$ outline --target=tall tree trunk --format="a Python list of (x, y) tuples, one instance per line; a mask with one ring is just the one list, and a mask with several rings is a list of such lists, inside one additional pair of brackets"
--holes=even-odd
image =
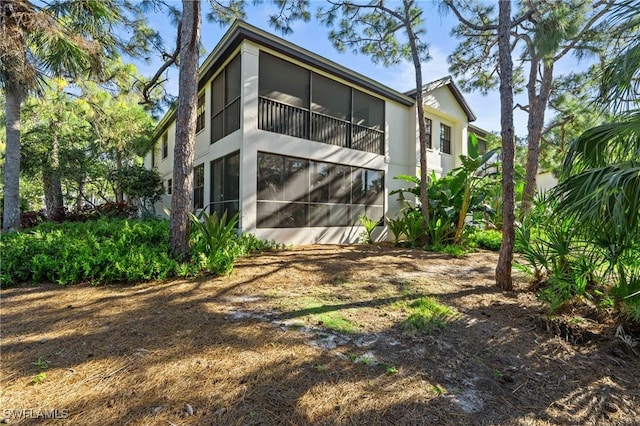
[(420, 191), (420, 196), (421, 210), (423, 217), (425, 234), (423, 244), (430, 245), (428, 228), (430, 220), (430, 214), (427, 184), (428, 175), (427, 164), (427, 152), (426, 129), (423, 98), (423, 89), (421, 64), (417, 44), (417, 36), (413, 30), (412, 23), (410, 19), (411, 2), (407, 0), (403, 0), (403, 4), (405, 12), (404, 25), (406, 29), (411, 50), (416, 82), (416, 103), (418, 127), (419, 131), (420, 169), (421, 186)]
[(553, 80), (553, 62), (546, 63), (543, 67), (543, 71), (538, 94), (537, 92), (537, 76), (539, 59), (534, 61), (532, 56), (532, 63), (528, 86), (529, 107), (528, 123), (527, 127), (528, 131), (528, 144), (525, 183), (521, 205), (521, 216), (526, 215), (530, 210), (537, 188), (537, 176), (539, 163), (540, 149), (546, 109), (548, 103)]
[(19, 15), (25, 5), (0, 0), (1, 15), (0, 26), (2, 41), (0, 45), (0, 56), (3, 62), (4, 80), (6, 132), (5, 162), (4, 169), (4, 194), (2, 231), (17, 230), (20, 226), (20, 163), (21, 137), (20, 133), (21, 123), (20, 113), (21, 105), (27, 93), (26, 87), (27, 61), (27, 49), (24, 35), (15, 15)]
[(59, 165), (59, 140), (57, 134), (57, 123), (51, 123), (53, 133), (51, 149), (50, 164), (43, 169), (43, 186), (45, 197), (45, 208), (47, 217), (51, 220), (57, 221), (63, 219), (64, 215), (64, 207)]
[(120, 203), (124, 202), (124, 194), (122, 178), (122, 172), (123, 166), (122, 153), (117, 149), (115, 154), (116, 160), (116, 167), (117, 175), (115, 192), (116, 198), (116, 202)]
[(4, 191), (3, 218), (2, 231), (17, 230), (20, 226), (20, 193), (19, 189), (20, 175), (20, 156), (21, 144), (20, 129), (21, 125), (20, 116), (20, 108), (24, 95), (24, 91), (18, 87), (10, 87), (5, 84), (6, 105), (5, 103), (6, 125), (6, 144), (4, 174)]
[(76, 196), (75, 203), (75, 209), (78, 211), (83, 207), (84, 203), (84, 196), (83, 196), (85, 184), (85, 179), (83, 178), (78, 178), (77, 181), (78, 192)]
[(179, 97), (176, 120), (176, 132), (174, 154), (173, 183), (174, 187), (171, 203), (170, 232), (170, 247), (173, 257), (180, 260), (188, 258), (189, 254), (189, 213), (193, 206), (193, 157), (194, 153), (197, 104), (198, 70), (200, 31), (200, 1), (183, 0), (183, 11), (180, 32), (180, 47)]
[(512, 271), (512, 265), (515, 234), (514, 229), (515, 215), (514, 211), (515, 205), (515, 196), (514, 192), (515, 182), (514, 160), (515, 154), (515, 135), (513, 117), (513, 64), (511, 56), (510, 36), (511, 18), (511, 1), (500, 1), (499, 6), (498, 41), (499, 49), (500, 94), (501, 108), (502, 166), (503, 217), (502, 240), (498, 263), (496, 269), (496, 285), (503, 290), (513, 290)]

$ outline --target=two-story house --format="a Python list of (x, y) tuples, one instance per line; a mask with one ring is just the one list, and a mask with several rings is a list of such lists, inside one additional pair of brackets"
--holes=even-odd
[[(411, 93), (403, 94), (242, 21), (236, 21), (200, 67), (196, 142), (194, 160), (194, 210), (240, 213), (240, 229), (263, 239), (272, 239), (286, 244), (358, 242), (361, 232), (359, 219), (364, 213), (376, 220), (395, 216), (403, 206), (388, 192), (403, 185), (393, 176), (418, 173), (419, 161), (415, 101)], [(476, 118), (450, 77), (426, 85), (423, 89), (429, 135), (428, 168), (442, 175), (458, 164), (458, 155), (466, 154), (468, 123)], [(175, 112), (172, 108), (158, 124), (156, 145), (144, 160), (147, 167), (156, 167), (166, 183), (166, 194), (160, 203), (169, 208), (172, 189), (173, 150), (175, 142)], [(387, 238), (386, 228), (380, 225), (375, 235), (380, 239)]]

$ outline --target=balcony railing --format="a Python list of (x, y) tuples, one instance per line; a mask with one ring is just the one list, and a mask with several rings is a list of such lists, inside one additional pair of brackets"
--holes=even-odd
[(259, 97), (259, 110), (258, 125), (259, 129), (348, 148), (379, 154), (384, 154), (384, 131), (354, 124), (344, 120), (311, 111), (307, 109), (289, 105), (266, 98)]
[(222, 110), (211, 118), (211, 139), (210, 143), (213, 143), (223, 138), (224, 136), (224, 110)]
[(261, 97), (259, 99), (259, 129), (287, 135), (305, 139), (309, 139), (308, 135), (309, 123), (309, 111), (305, 109), (285, 104)]
[(381, 154), (384, 154), (384, 133), (383, 131), (355, 124), (352, 124), (352, 148), (363, 151)]
[(240, 96), (225, 107), (225, 136), (232, 133), (240, 128), (240, 108), (241, 106), (240, 101)]
[(350, 123), (347, 121), (317, 113), (312, 113), (311, 125), (312, 123), (311, 136), (312, 140), (343, 147), (350, 147), (349, 133)]

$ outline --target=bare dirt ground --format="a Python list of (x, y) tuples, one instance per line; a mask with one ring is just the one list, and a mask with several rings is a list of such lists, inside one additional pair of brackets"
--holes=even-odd
[[(576, 312), (568, 312), (560, 319), (551, 322), (521, 276), (513, 294), (500, 293), (492, 284), (496, 253), (478, 252), (457, 260), (437, 254), (382, 245), (304, 246), (285, 251), (265, 253), (240, 260), (231, 276), (130, 285), (63, 287), (52, 285), (26, 286), (1, 291), (1, 320), (0, 417), (11, 424), (134, 425), (344, 425), (445, 425), (640, 424), (640, 364), (631, 347), (623, 343), (613, 322), (601, 324)], [(401, 325), (408, 315), (409, 302), (428, 295), (458, 312), (445, 326), (430, 333), (406, 333)], [(64, 419), (42, 420), (54, 414)]]

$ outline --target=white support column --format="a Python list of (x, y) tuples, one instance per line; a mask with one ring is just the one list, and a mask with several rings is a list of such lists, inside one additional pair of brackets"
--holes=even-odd
[(259, 49), (255, 45), (245, 42), (242, 47), (242, 104), (241, 123), (242, 135), (240, 177), (240, 208), (241, 212), (240, 225), (243, 232), (254, 233), (256, 228), (256, 214), (257, 206), (256, 202), (257, 180), (257, 157), (258, 121), (258, 103)]

